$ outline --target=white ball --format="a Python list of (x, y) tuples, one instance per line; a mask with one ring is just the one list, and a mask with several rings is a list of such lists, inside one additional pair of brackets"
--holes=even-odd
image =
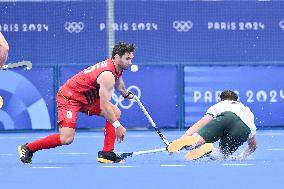
[(133, 72), (137, 72), (138, 70), (138, 66), (136, 65), (132, 65), (131, 68), (132, 73)]

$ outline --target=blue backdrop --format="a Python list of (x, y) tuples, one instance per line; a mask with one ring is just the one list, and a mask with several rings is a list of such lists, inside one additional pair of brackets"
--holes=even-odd
[(250, 66), (246, 67), (201, 67), (188, 67), (190, 66), (184, 68), (185, 75), (184, 80), (185, 85), (184, 90), (185, 116), (185, 126), (190, 126), (201, 118), (209, 107), (219, 101), (219, 96), (222, 91), (230, 89), (238, 92), (240, 97), (240, 101), (249, 107), (250, 107), (255, 116), (255, 124), (258, 126), (282, 126), (284, 123), (284, 114), (283, 110), (284, 98), (284, 93), (283, 86), (280, 84), (284, 82), (283, 75), (284, 67), (276, 67), (264, 66), (254, 67)]
[[(284, 2), (278, 2), (189, 2), (163, 2), (157, 1), (149, 3), (148, 1), (132, 2), (120, 2), (116, 4), (116, 22), (120, 24), (126, 23), (129, 25), (129, 29), (125, 31), (122, 27), (116, 34), (116, 40), (124, 39), (135, 42), (140, 47), (137, 53), (137, 60), (146, 61), (158, 60), (161, 61), (174, 61), (187, 63), (191, 61), (208, 61), (212, 62), (217, 61), (231, 61), (248, 60), (255, 61), (278, 60), (283, 60), (284, 36)], [(124, 10), (126, 6), (128, 11)]]
[(103, 32), (99, 32), (98, 24), (106, 19), (106, 8), (104, 2), (89, 3), (85, 2), (28, 2), (6, 3), (0, 2), (0, 30), (5, 36), (10, 45), (9, 62), (15, 62), (23, 59), (32, 61), (35, 64), (55, 64), (66, 63), (71, 64), (93, 62), (98, 59), (106, 57), (106, 34)]
[[(177, 127), (178, 119), (179, 119), (177, 114), (178, 110), (177, 101), (177, 70), (175, 66), (156, 66), (152, 67), (144, 66), (140, 66), (139, 71), (135, 73), (127, 71), (123, 74), (123, 79), (128, 90), (130, 90), (139, 97), (142, 102), (155, 122), (160, 127)], [(132, 128), (136, 127), (141, 129), (151, 127), (142, 111), (137, 104), (137, 103), (126, 100), (125, 101), (120, 94), (116, 93), (112, 96), (112, 102), (118, 106), (122, 112), (121, 123), (128, 128)], [(90, 117), (82, 113), (80, 113), (78, 117), (77, 128), (100, 128), (104, 126), (104, 119), (97, 116)], [(75, 74), (87, 67), (61, 67), (60, 72), (60, 83), (61, 85)]]
[(34, 68), (29, 71), (22, 70), (12, 71), (0, 71), (0, 81), (2, 81), (0, 87), (0, 94), (3, 98), (4, 104), (0, 111), (0, 130), (9, 130), (40, 129), (54, 129), (54, 114), (55, 116), (54, 107), (54, 72), (53, 68)]
[[(280, 89), (267, 74), (277, 75), (277, 81), (282, 81), (281, 74), (282, 67), (236, 67), (235, 64), (248, 65), (272, 65), (283, 64), (284, 58), (284, 2), (279, 1), (263, 2), (234, 1), (216, 2), (188, 1), (114, 1), (114, 23), (111, 27), (115, 30), (115, 41), (125, 40), (138, 46), (134, 62), (145, 66), (137, 73), (128, 73), (124, 76), (127, 86), (138, 86), (141, 91), (143, 102), (159, 126), (175, 127), (184, 117), (178, 113), (183, 111), (183, 102), (178, 101), (177, 94), (182, 95), (182, 90), (176, 85), (183, 85), (182, 73), (174, 65), (195, 65), (194, 69), (198, 75), (197, 83), (187, 82), (189, 76), (185, 71), (185, 96), (192, 95), (187, 93), (188, 87), (197, 87), (203, 94), (207, 90), (213, 93), (214, 99), (219, 95), (214, 92), (226, 88), (235, 88), (241, 92), (241, 96), (251, 100), (246, 101), (257, 115), (256, 125), (283, 125), (283, 116), (280, 108), (283, 94)], [(30, 60), (35, 65), (59, 65), (61, 74), (60, 79), (61, 83), (85, 67), (107, 58), (108, 41), (106, 28), (107, 16), (107, 6), (106, 1), (96, 1), (60, 2), (0, 2), (0, 30), (8, 40), (10, 48), (8, 62), (16, 62), (22, 60)], [(21, 78), (32, 86), (33, 90), (37, 90), (39, 94), (36, 99), (44, 99), (48, 110), (48, 114), (52, 116), (47, 125), (38, 127), (25, 114), (25, 118), (17, 117), (18, 121), (14, 126), (7, 122), (9, 116), (18, 114), (14, 109), (2, 109), (2, 117), (4, 112), (8, 112), (0, 128), (4, 129), (54, 128), (54, 102), (53, 89), (57, 87), (53, 84), (53, 78), (58, 79), (57, 75), (53, 74), (53, 68), (39, 69), (28, 71), (7, 72), (17, 81)], [(129, 109), (123, 110), (122, 122), (128, 127), (137, 127), (144, 128), (148, 123), (136, 103)], [(185, 100), (185, 125), (189, 126), (202, 115), (212, 102), (200, 103), (190, 103)], [(218, 79), (217, 75), (208, 80), (198, 71), (204, 69), (214, 71), (224, 70), (220, 75), (227, 74), (238, 79), (242, 76), (249, 78), (244, 85), (237, 82), (220, 83), (217, 89), (215, 83), (211, 85), (206, 85)], [(104, 119), (94, 121), (88, 117), (79, 115), (78, 127), (89, 128), (97, 128), (103, 125)], [(9, 96), (18, 96), (19, 93), (7, 92), (8, 84), (0, 84), (0, 95), (11, 100), (15, 105), (28, 98), (23, 96), (15, 102)], [(129, 106), (128, 101), (119, 101), (119, 95), (114, 95), (119, 106)], [(30, 98), (37, 94), (21, 88)], [(172, 65), (168, 67), (147, 67), (151, 61), (151, 65)], [(224, 65), (230, 65), (234, 67), (220, 68), (220, 62)], [(260, 75), (267, 75), (268, 80), (264, 80)], [(214, 67), (196, 67), (207, 64)], [(25, 110), (27, 106), (22, 104), (20, 110)], [(9, 77), (1, 73), (3, 77), (9, 80)], [(260, 102), (255, 98), (266, 99)], [(14, 82), (13, 87), (20, 87)], [(205, 79), (205, 83), (199, 82)], [(40, 83), (46, 83), (43, 87)], [(87, 65), (81, 67), (77, 65)]]
[[(160, 1), (116, 1), (114, 9), (114, 25), (116, 41), (124, 40), (138, 44), (138, 48), (135, 61), (142, 62), (153, 61), (173, 62), (182, 63), (197, 62), (236, 61), (264, 61), (273, 60), (278, 61), (284, 59), (284, 10), (284, 2), (220, 2)], [(106, 3), (102, 1), (88, 2), (48, 2), (0, 3), (0, 31), (3, 32), (10, 44), (10, 62), (26, 59), (36, 64), (57, 64), (66, 63), (70, 64), (83, 63), (92, 63), (106, 58), (107, 54), (106, 17)]]

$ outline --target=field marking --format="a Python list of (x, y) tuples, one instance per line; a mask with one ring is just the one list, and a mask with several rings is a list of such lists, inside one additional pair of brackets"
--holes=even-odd
[(221, 164), (224, 166), (251, 166), (255, 164), (253, 164), (239, 163), (235, 163), (233, 164)]
[(54, 167), (46, 166), (44, 167), (32, 167), (30, 168), (37, 169), (59, 169), (64, 167)]
[(260, 136), (283, 136), (284, 134), (283, 132), (279, 132), (281, 133), (258, 133), (255, 135)]
[(137, 167), (139, 166), (135, 166), (121, 165), (122, 166), (118, 165), (107, 165), (105, 166), (100, 166), (98, 167), (107, 168), (130, 168)]
[(276, 148), (274, 149), (266, 149), (264, 150), (271, 151), (284, 151), (284, 149), (282, 148)]
[(75, 152), (72, 152), (68, 153), (56, 153), (54, 154), (63, 155), (87, 155), (90, 153), (84, 153), (86, 152), (81, 153), (77, 152), (79, 153)]
[(183, 167), (187, 165), (173, 164), (163, 164), (159, 166), (164, 167)]
[(18, 154), (11, 154), (7, 153), (9, 154), (0, 154), (0, 156), (14, 156)]

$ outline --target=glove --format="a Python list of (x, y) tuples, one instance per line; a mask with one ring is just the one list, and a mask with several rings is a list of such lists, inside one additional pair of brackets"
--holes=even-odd
[(123, 96), (125, 99), (133, 99), (134, 98), (134, 94), (130, 91), (128, 91), (127, 95)]

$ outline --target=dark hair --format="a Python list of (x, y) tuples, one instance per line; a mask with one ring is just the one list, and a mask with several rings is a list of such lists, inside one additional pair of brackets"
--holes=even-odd
[(122, 56), (126, 53), (130, 53), (135, 51), (135, 45), (133, 44), (129, 44), (125, 42), (119, 42), (113, 47), (112, 54), (112, 58), (114, 58), (114, 57), (117, 53), (120, 57)]
[(222, 92), (220, 96), (221, 101), (226, 100), (230, 100), (237, 101), (238, 100), (238, 96), (234, 91), (230, 90), (226, 90)]

